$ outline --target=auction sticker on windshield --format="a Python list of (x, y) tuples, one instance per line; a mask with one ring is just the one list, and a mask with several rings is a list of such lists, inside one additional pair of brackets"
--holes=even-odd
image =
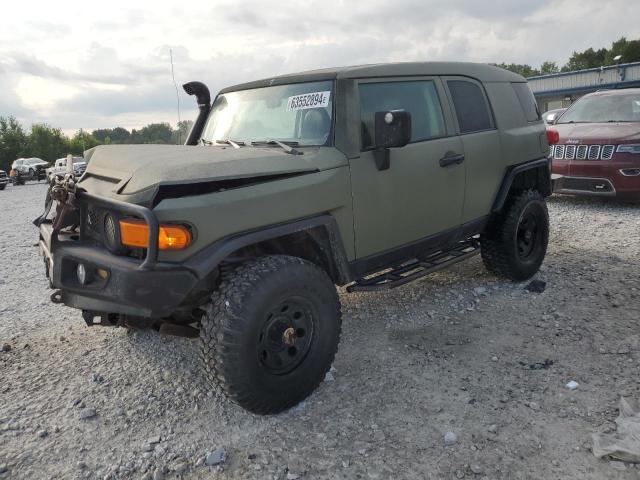
[(288, 97), (287, 106), (287, 111), (308, 109), (311, 108), (320, 108), (328, 106), (331, 91), (325, 91), (321, 92), (315, 92)]

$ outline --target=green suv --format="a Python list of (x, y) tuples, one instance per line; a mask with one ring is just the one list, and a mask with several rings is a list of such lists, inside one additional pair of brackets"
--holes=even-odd
[(305, 398), (320, 384), (333, 361), (341, 332), (341, 312), (336, 286), (347, 286), (347, 292), (391, 289), (479, 253), (489, 271), (518, 282), (534, 276), (545, 257), (548, 238), (548, 216), (544, 198), (551, 193), (546, 129), (525, 79), (491, 65), (465, 63), (399, 63), (318, 70), (266, 79), (226, 88), (211, 101), (206, 85), (193, 81), (183, 87), (198, 100), (199, 114), (185, 145), (104, 145), (86, 152), (87, 170), (78, 180), (71, 173), (51, 181), (45, 213), (37, 220), (47, 275), (54, 290), (51, 300), (81, 310), (87, 325), (150, 326), (162, 332), (198, 337), (206, 377), (246, 409), (261, 414), (281, 412)]

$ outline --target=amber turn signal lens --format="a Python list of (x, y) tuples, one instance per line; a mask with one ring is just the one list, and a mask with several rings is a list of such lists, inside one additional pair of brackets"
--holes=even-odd
[[(121, 243), (126, 246), (141, 248), (148, 248), (149, 227), (144, 221), (135, 219), (119, 220)], [(192, 240), (191, 234), (186, 227), (178, 225), (160, 225), (159, 229), (158, 246), (160, 250), (181, 250), (189, 246)]]

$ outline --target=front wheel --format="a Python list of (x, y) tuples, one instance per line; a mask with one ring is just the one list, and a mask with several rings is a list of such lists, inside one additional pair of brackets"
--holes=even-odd
[(339, 300), (335, 287), (326, 273), (315, 264), (299, 258), (281, 255), (274, 255), (257, 258), (237, 268), (222, 281), (203, 317), (200, 332), (202, 358), (208, 380), (222, 388), (231, 399), (249, 411), (259, 414), (272, 414), (286, 410), (304, 399), (316, 389), (331, 366), (338, 346), (341, 327), (341, 316)]
[(527, 190), (509, 199), (503, 210), (492, 218), (481, 237), (481, 253), (483, 261), (488, 270), (499, 276), (505, 277), (516, 281), (522, 281), (531, 277), (537, 272), (545, 257), (548, 243), (549, 229), (548, 213), (544, 197), (536, 190)]

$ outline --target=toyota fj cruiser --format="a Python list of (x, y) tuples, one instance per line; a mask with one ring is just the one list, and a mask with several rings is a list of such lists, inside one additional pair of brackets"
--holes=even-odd
[(52, 179), (45, 212), (37, 221), (46, 272), (53, 288), (52, 301), (82, 310), (87, 325), (154, 325), (162, 332), (199, 336), (205, 375), (245, 409), (262, 414), (281, 412), (305, 398), (319, 385), (333, 361), (341, 330), (341, 311), (336, 285), (347, 286), (347, 292), (393, 288), (480, 253), (488, 270), (519, 282), (535, 275), (544, 258), (548, 239), (548, 215), (544, 198), (551, 193), (546, 129), (524, 78), (491, 65), (460, 63), (403, 63), (319, 70), (270, 78), (223, 89), (210, 104), (209, 90), (200, 82), (187, 83), (183, 88), (198, 99), (199, 113), (185, 146), (137, 145), (100, 146), (85, 153), (89, 167), (79, 180), (71, 173)]

